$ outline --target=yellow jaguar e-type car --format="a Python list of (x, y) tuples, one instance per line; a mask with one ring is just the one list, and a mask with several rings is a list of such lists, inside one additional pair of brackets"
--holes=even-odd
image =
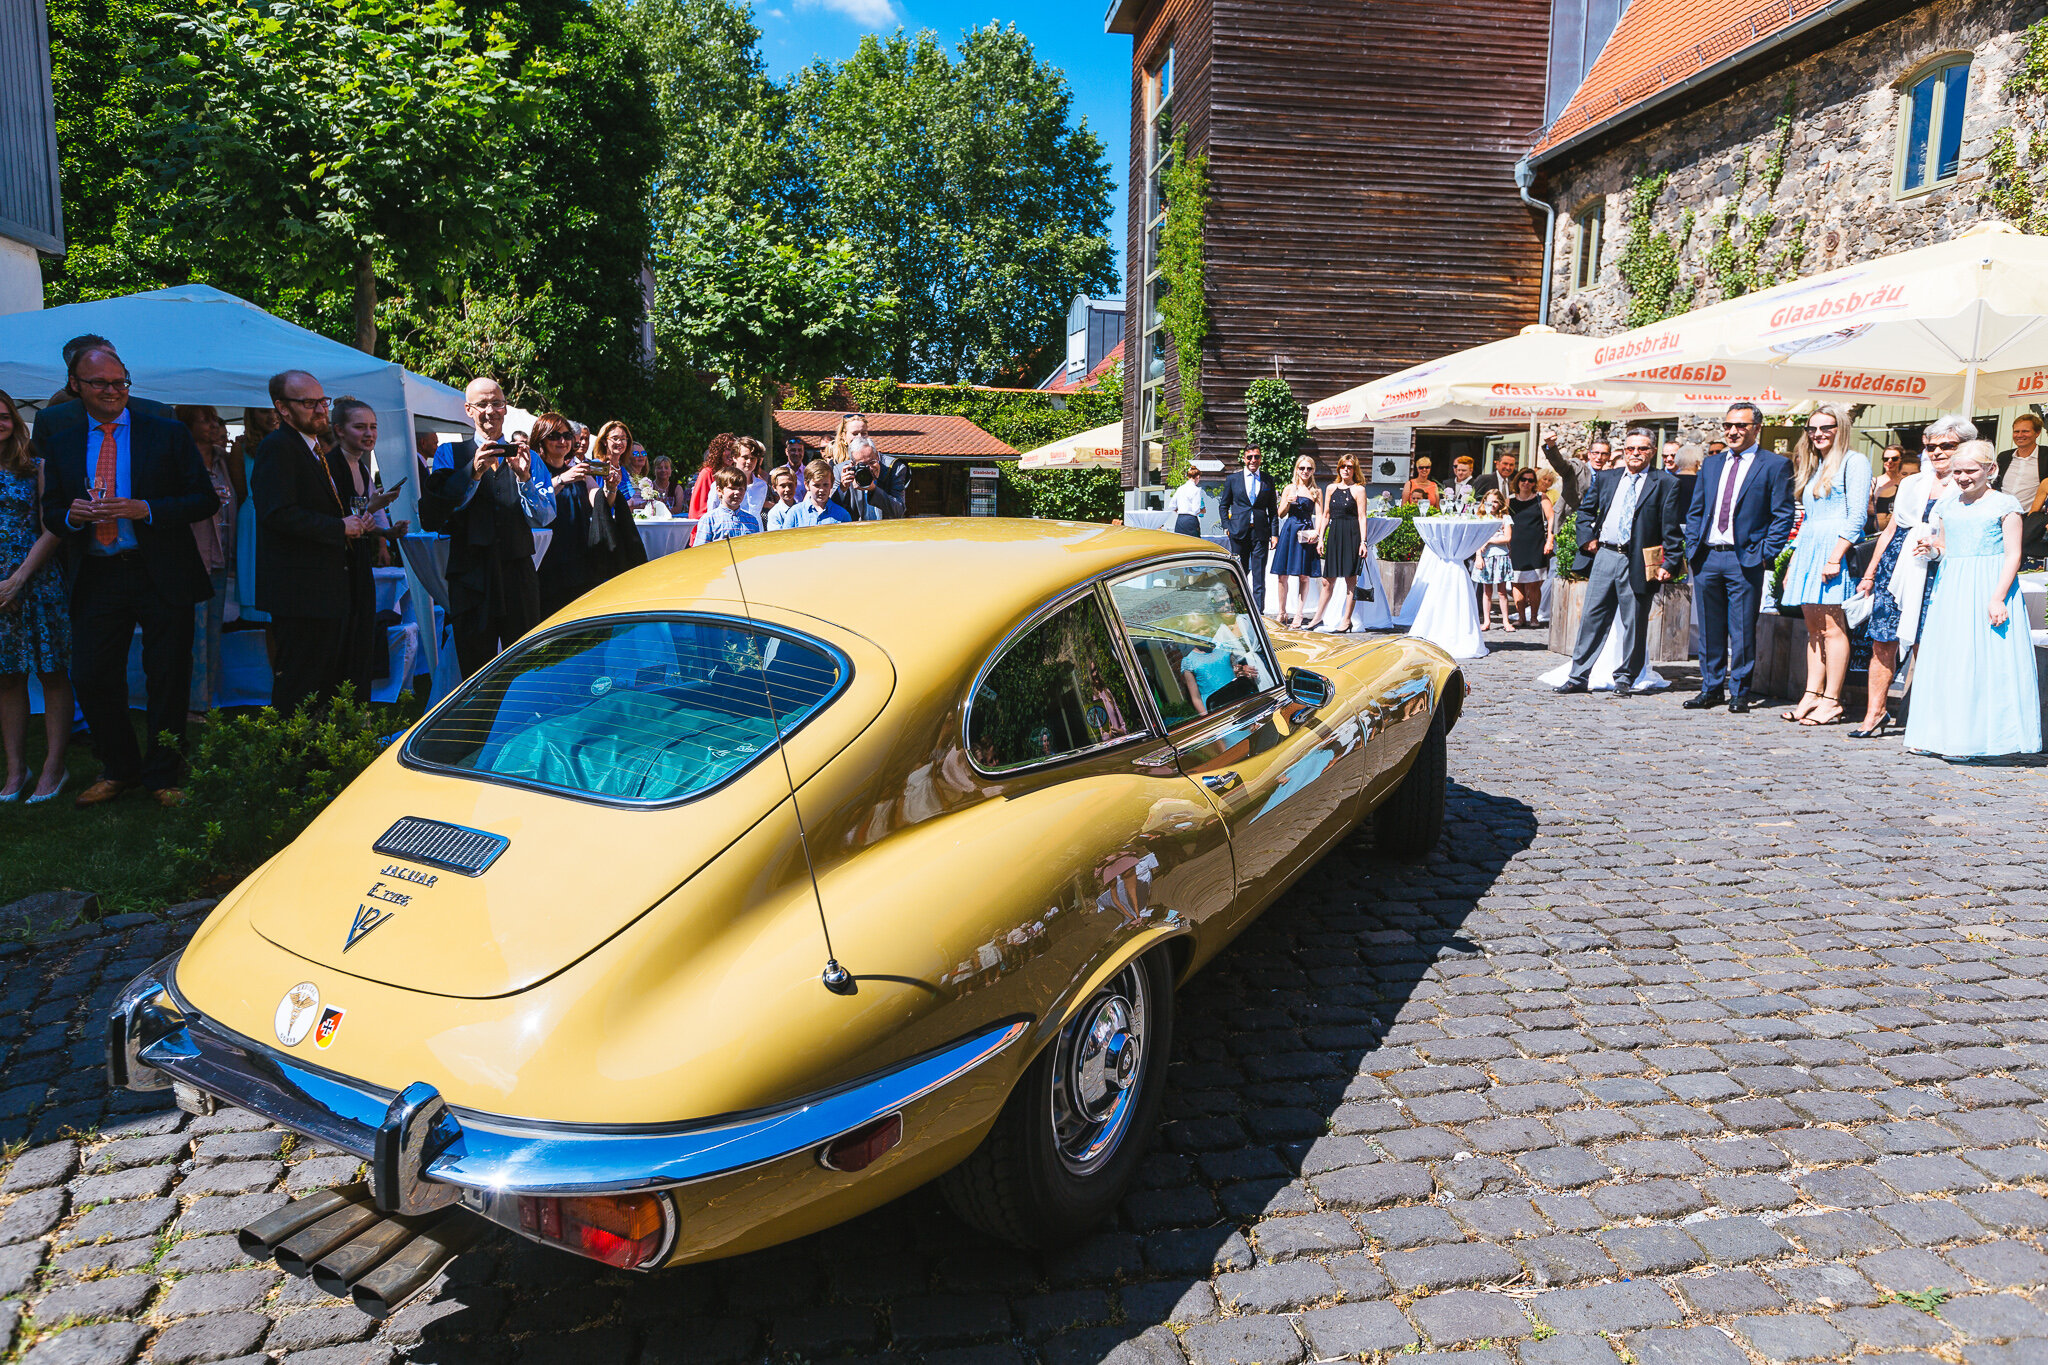
[(185, 949), (131, 984), (109, 1017), (108, 1066), (115, 1085), (174, 1091), (187, 1109), (235, 1104), (368, 1162), (366, 1181), (295, 1202), (244, 1231), (244, 1244), (380, 1313), (412, 1294), (484, 1221), (623, 1268), (730, 1256), (828, 1227), (938, 1177), (963, 1218), (1019, 1244), (1069, 1239), (1103, 1220), (1129, 1182), (1160, 1112), (1177, 983), (1201, 967), (1324, 852), (1372, 816), (1381, 855), (1420, 857), (1438, 840), (1445, 789), (1445, 740), (1465, 695), (1456, 665), (1427, 642), (1270, 631), (1228, 556), (1180, 535), (1060, 522), (918, 520), (789, 531), (711, 545), (658, 560), (597, 589), (506, 651), (382, 754), (294, 843), (223, 900)]

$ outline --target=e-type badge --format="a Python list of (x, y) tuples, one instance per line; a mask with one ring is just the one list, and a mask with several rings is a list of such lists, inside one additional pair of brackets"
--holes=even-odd
[(394, 917), (392, 913), (372, 904), (360, 904), (344, 943), (344, 953), (354, 947), (358, 941), (374, 929)]

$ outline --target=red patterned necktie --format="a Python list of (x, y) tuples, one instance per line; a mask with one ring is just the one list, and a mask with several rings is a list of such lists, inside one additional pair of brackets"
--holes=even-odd
[[(105, 489), (109, 497), (117, 494), (118, 448), (115, 433), (117, 424), (108, 422), (98, 424), (103, 434), (102, 443), (98, 454), (95, 472), (95, 486)], [(96, 541), (103, 546), (115, 545), (118, 537), (118, 527), (113, 519), (96, 523), (94, 533)]]

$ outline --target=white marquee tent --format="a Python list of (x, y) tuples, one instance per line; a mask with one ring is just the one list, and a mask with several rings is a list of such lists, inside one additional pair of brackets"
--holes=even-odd
[[(39, 403), (67, 381), (60, 353), (63, 342), (87, 332), (108, 338), (129, 368), (137, 395), (165, 403), (267, 408), (269, 376), (287, 369), (302, 369), (318, 377), (330, 398), (349, 394), (370, 404), (380, 416), (377, 461), (385, 487), (407, 481), (392, 516), (415, 521), (414, 430), (466, 433), (470, 427), (457, 390), (273, 316), (249, 302), (206, 285), (194, 284), (100, 301), (0, 315), (0, 388), (22, 402)], [(431, 663), (435, 641), (431, 615), (421, 621), (421, 637)], [(422, 611), (429, 598), (417, 582), (409, 582), (412, 603)]]

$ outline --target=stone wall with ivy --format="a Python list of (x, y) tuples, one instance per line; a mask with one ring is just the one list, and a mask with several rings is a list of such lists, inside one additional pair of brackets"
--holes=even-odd
[[(1938, 0), (1763, 79), (1737, 95), (1679, 115), (1614, 148), (1546, 166), (1547, 192), (1558, 213), (1551, 322), (1563, 330), (1601, 336), (1794, 278), (1948, 238), (1978, 219), (2000, 216), (1993, 183), (2023, 95), (2009, 87), (2028, 69), (2029, 25), (2043, 17), (2043, 4), (2016, 0)], [(1909, 198), (1893, 193), (1906, 79), (1943, 55), (1971, 52), (1960, 175), (1953, 182)], [(1572, 290), (1576, 221), (1597, 199), (1606, 204), (1602, 269), (1591, 287)]]

